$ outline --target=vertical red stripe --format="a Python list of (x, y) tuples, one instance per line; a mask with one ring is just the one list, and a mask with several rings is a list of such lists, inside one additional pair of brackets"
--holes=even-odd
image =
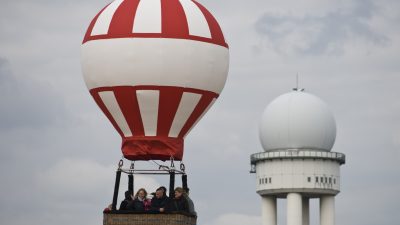
[(162, 0), (161, 3), (162, 32), (165, 37), (173, 38), (178, 37), (180, 38), (189, 36), (189, 30), (187, 21), (185, 13), (179, 1), (180, 0)]
[(109, 35), (115, 35), (116, 37), (120, 36), (124, 36), (132, 34), (133, 24), (134, 19), (136, 14), (137, 7), (139, 3), (139, 0), (124, 0), (120, 5), (115, 12), (111, 21), (110, 26), (108, 32)]
[(183, 138), (185, 135), (194, 124), (197, 120), (207, 108), (212, 101), (216, 96), (213, 94), (204, 93), (199, 102), (190, 116), (183, 127), (178, 136), (179, 138)]
[(100, 93), (99, 92), (91, 90), (90, 92), (98, 106), (100, 107), (103, 112), (110, 121), (114, 127), (121, 136), (122, 137), (124, 137), (124, 135), (122, 131), (119, 127), (109, 111), (103, 102), (98, 93)]
[(91, 33), (96, 22), (99, 16), (111, 3), (110, 3), (107, 5), (94, 17), (89, 26), (84, 37), (82, 44), (88, 41), (91, 35)]
[(137, 136), (144, 136), (144, 132), (143, 123), (141, 117), (138, 103), (136, 95), (136, 91), (133, 87), (125, 86), (121, 86), (120, 88), (116, 89), (115, 94), (115, 96), (123, 114), (128, 125), (132, 133), (132, 135)]
[(199, 3), (195, 1), (193, 1), (199, 8), (201, 10), (207, 21), (208, 25), (209, 26), (212, 38), (217, 44), (223, 45), (227, 45), (225, 42), (225, 40), (221, 29), (218, 23), (211, 13), (203, 6)]
[(157, 136), (168, 136), (171, 127), (183, 93), (183, 88), (176, 88), (172, 89), (170, 88), (168, 89), (161, 89), (160, 94), (158, 114)]
[[(177, 137), (171, 139), (179, 139), (183, 138), (211, 103), (213, 99), (218, 97), (218, 94), (212, 92), (189, 88), (165, 86), (129, 86), (101, 87), (90, 90), (90, 92), (98, 106), (99, 106), (114, 127), (124, 140), (127, 138), (130, 140), (133, 138), (145, 138), (158, 139), (162, 140), (168, 138), (169, 131), (171, 127), (182, 97), (184, 92), (201, 94), (202, 96)], [(139, 106), (137, 99), (136, 92), (138, 90), (160, 90), (160, 95), (158, 112), (157, 131), (157, 136), (153, 137), (149, 137), (145, 136)], [(100, 97), (99, 92), (112, 91), (128, 125), (132, 132), (132, 137), (124, 137), (123, 133)]]

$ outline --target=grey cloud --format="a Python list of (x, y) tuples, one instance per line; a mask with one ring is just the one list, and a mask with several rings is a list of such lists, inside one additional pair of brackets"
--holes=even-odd
[(360, 39), (378, 46), (385, 46), (390, 40), (388, 37), (375, 31), (368, 23), (372, 18), (379, 11), (376, 5), (369, 1), (354, 1), (355, 5), (350, 9), (341, 9), (334, 11), (322, 16), (316, 16), (308, 15), (303, 17), (289, 16), (278, 16), (267, 13), (257, 20), (255, 27), (256, 31), (260, 34), (267, 37), (276, 47), (279, 52), (284, 48), (292, 48), (293, 51), (300, 54), (317, 55), (327, 53), (339, 53), (343, 51), (343, 44), (354, 36)]
[(42, 128), (54, 123), (58, 120), (65, 119), (65, 109), (63, 104), (63, 100), (50, 85), (33, 80), (29, 76), (19, 77), (15, 76), (10, 69), (9, 65), (5, 59), (0, 58), (0, 106), (0, 130), (5, 130), (19, 128)]

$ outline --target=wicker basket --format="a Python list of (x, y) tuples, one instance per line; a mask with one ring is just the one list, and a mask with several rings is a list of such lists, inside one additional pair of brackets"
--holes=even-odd
[(197, 218), (195, 216), (189, 215), (182, 213), (170, 213), (166, 214), (166, 213), (159, 214), (137, 213), (113, 213), (104, 213), (103, 225), (196, 225)]

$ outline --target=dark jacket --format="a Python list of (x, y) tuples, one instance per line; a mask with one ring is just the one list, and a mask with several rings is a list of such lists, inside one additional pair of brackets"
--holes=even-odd
[(150, 210), (154, 212), (159, 212), (160, 208), (165, 208), (166, 204), (168, 203), (169, 199), (168, 197), (164, 195), (164, 196), (160, 198), (154, 197), (153, 197), (151, 201), (151, 205)]
[(181, 198), (177, 199), (176, 198), (172, 199), (169, 200), (166, 206), (166, 210), (167, 212), (180, 211), (189, 212), (189, 208), (187, 200), (182, 196)]
[(132, 202), (132, 201), (131, 199), (125, 199), (121, 202), (119, 210), (128, 210), (128, 204), (129, 206)]
[(188, 209), (189, 213), (193, 215), (197, 215), (196, 210), (195, 212), (194, 204), (190, 197), (189, 198), (188, 194), (183, 194), (183, 197), (187, 200), (188, 204)]
[(128, 204), (129, 206), (132, 202), (133, 201), (131, 195), (131, 191), (126, 191), (125, 194), (125, 199), (121, 202), (119, 210), (128, 210)]
[(143, 200), (145, 201), (140, 201), (140, 200), (136, 198), (127, 206), (128, 210), (132, 210), (141, 212), (149, 210), (150, 205), (150, 201), (147, 199)]
[(134, 199), (130, 205), (127, 207), (131, 210), (138, 211), (145, 211), (144, 202), (137, 199)]

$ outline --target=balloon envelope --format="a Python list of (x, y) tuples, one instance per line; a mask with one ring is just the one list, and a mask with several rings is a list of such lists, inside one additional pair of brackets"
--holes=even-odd
[(167, 160), (172, 156), (176, 160), (182, 160), (183, 154), (184, 138), (219, 96), (224, 86), (227, 77), (229, 60), (229, 51), (220, 27), (214, 17), (198, 2), (187, 0), (115, 0), (99, 12), (90, 24), (82, 43), (82, 70), (86, 84), (95, 101), (122, 137), (122, 151), (125, 158), (132, 160)]

